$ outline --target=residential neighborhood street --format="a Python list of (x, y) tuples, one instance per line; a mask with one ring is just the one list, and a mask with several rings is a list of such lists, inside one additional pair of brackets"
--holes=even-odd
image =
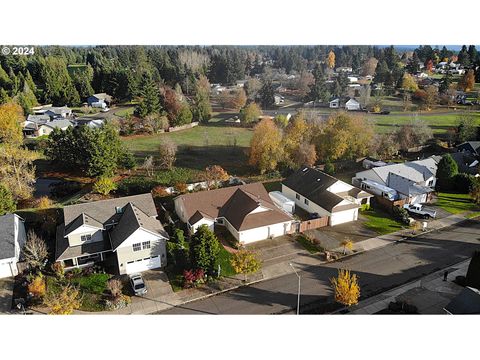
[[(474, 250), (480, 248), (480, 222), (476, 220), (468, 220), (463, 223), (395, 244), (386, 246), (350, 257), (338, 262), (327, 264), (319, 264), (317, 259), (306, 256), (293, 260), (293, 265), (300, 270), (301, 282), (301, 307), (314, 302), (320, 304), (331, 300), (332, 293), (328, 279), (335, 275), (338, 268), (347, 268), (358, 274), (363, 298), (397, 286), (469, 258)], [(162, 312), (160, 314), (265, 314), (294, 313), (297, 299), (297, 278), (294, 273), (241, 288), (202, 300), (193, 302)]]

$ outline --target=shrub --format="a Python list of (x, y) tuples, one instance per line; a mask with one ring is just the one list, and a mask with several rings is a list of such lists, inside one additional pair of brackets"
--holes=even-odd
[(131, 302), (131, 301), (130, 297), (123, 294), (122, 294), (117, 297), (118, 298), (110, 299), (106, 299), (105, 302), (105, 308), (108, 310), (116, 310), (127, 307)]
[(93, 191), (96, 193), (104, 195), (108, 195), (111, 191), (113, 191), (117, 189), (117, 185), (113, 180), (112, 178), (105, 177), (101, 177), (94, 183), (93, 187)]
[(393, 207), (393, 215), (396, 220), (405, 224), (409, 224), (409, 215), (407, 211), (407, 210), (402, 207), (395, 207), (397, 206)]
[(68, 315), (73, 313), (73, 311), (81, 306), (80, 297), (80, 291), (76, 288), (70, 285), (66, 285), (68, 286), (63, 287), (60, 292), (49, 292), (45, 298), (44, 303), (51, 308), (50, 314)]
[(204, 269), (197, 269), (195, 270), (184, 270), (183, 273), (183, 278), (184, 282), (183, 284), (184, 288), (188, 288), (195, 287), (203, 283), (205, 274), (203, 270)]
[(46, 292), (46, 285), (45, 280), (42, 274), (40, 272), (38, 275), (34, 277), (32, 281), (28, 284), (28, 292), (35, 298), (43, 298)]
[(165, 187), (160, 185), (159, 185), (157, 186), (156, 186), (152, 189), (152, 193), (153, 197), (165, 197), (170, 195), (170, 193), (168, 193)]
[(460, 193), (470, 193), (470, 192), (474, 187), (475, 182), (476, 180), (475, 176), (468, 174), (463, 173), (459, 173), (454, 176), (453, 181), (456, 191)]
[(371, 209), (371, 204), (362, 204), (361, 207), (360, 211), (367, 211)]
[(50, 208), (53, 206), (53, 201), (46, 196), (42, 196), (37, 200), (36, 205), (37, 208), (42, 210)]
[(62, 181), (60, 182), (51, 184), (49, 187), (51, 195), (56, 199), (61, 198), (79, 191), (82, 187), (80, 183), (72, 181)]
[(182, 194), (187, 192), (187, 184), (182, 182), (178, 182), (180, 183), (176, 183), (174, 187), (175, 187), (175, 188), (179, 193), (183, 193)]
[(330, 162), (326, 162), (324, 168), (324, 172), (330, 175), (333, 175), (335, 173), (335, 169), (334, 165)]
[(51, 268), (53, 272), (58, 279), (63, 279), (65, 275), (65, 270), (64, 265), (60, 262), (56, 262), (51, 265)]
[(110, 292), (113, 298), (115, 299), (119, 297), (122, 295), (123, 285), (121, 281), (117, 279), (110, 279), (107, 284), (107, 288)]
[(46, 260), (48, 256), (48, 248), (44, 240), (36, 234), (33, 230), (29, 230), (27, 234), (27, 240), (23, 248), (22, 257), (29, 267), (34, 268), (39, 268), (43, 267)]
[(129, 177), (124, 179), (119, 183), (118, 187), (118, 191), (125, 195), (134, 195), (143, 193), (150, 192), (155, 185), (154, 181), (145, 177), (139, 176), (135, 176), (133, 177)]

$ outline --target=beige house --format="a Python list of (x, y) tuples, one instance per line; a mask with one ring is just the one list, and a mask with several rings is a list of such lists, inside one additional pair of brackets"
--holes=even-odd
[(213, 232), (216, 226), (224, 227), (240, 242), (244, 244), (288, 234), (291, 229), (292, 217), (277, 207), (271, 199), (262, 182), (244, 185), (181, 195), (174, 199), (176, 213), (182, 221), (186, 224), (192, 234), (202, 225), (207, 225)]
[(151, 193), (68, 206), (64, 207), (64, 223), (57, 227), (56, 250), (55, 259), (63, 264), (67, 268), (81, 267), (104, 261), (115, 264), (119, 274), (129, 274), (155, 268), (164, 267), (167, 261), (166, 250), (166, 243), (168, 236), (159, 220), (156, 219), (157, 213), (152, 197)]

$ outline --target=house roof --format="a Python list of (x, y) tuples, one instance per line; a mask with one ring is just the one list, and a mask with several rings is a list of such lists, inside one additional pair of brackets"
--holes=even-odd
[(47, 115), (33, 115), (31, 114), (27, 116), (27, 121), (30, 121), (36, 123), (44, 123), (50, 121), (50, 117)]
[(84, 225), (87, 225), (95, 228), (102, 229), (103, 229), (103, 224), (89, 216), (88, 214), (82, 213), (73, 221), (65, 228), (65, 233), (64, 235), (66, 236), (75, 230)]
[(455, 152), (457, 153), (452, 153), (450, 154), (453, 159), (457, 164), (458, 168), (459, 173), (465, 173), (473, 175), (476, 175), (478, 172), (478, 162), (474, 156), (466, 152)]
[(47, 126), (54, 129), (56, 128), (65, 129), (71, 126), (73, 126), (72, 122), (66, 119), (56, 119), (43, 124), (41, 125), (46, 126)]
[(65, 206), (63, 209), (64, 217), (64, 221), (67, 226), (79, 216), (83, 213), (87, 214), (92, 218), (103, 224), (116, 223), (121, 216), (121, 213), (117, 213), (117, 208), (123, 208), (130, 202), (149, 216), (157, 216), (157, 211), (151, 194), (149, 193), (137, 195), (124, 197), (98, 201), (87, 203)]
[(408, 196), (412, 196), (430, 193), (434, 191), (432, 188), (425, 186), (415, 184), (415, 182), (409, 179), (394, 173), (389, 173), (388, 179), (387, 186), (395, 190), (400, 193)]
[(467, 286), (461, 291), (459, 295), (454, 298), (445, 308), (445, 310), (452, 314), (480, 314), (480, 292), (478, 289)]
[(480, 147), (480, 141), (469, 141), (458, 145), (457, 148), (458, 149), (464, 149), (472, 152), (473, 153), (479, 152), (478, 151)]
[(0, 217), (0, 259), (6, 259), (15, 257), (15, 224), (14, 226), (15, 220), (15, 214), (6, 214), (1, 216)]
[(137, 229), (141, 228), (157, 234), (163, 237), (168, 238), (168, 237), (161, 224), (158, 220), (148, 215), (131, 203), (128, 203), (123, 209), (123, 213), (120, 218), (118, 223), (110, 233), (110, 238), (112, 250), (114, 250), (133, 234)]
[(97, 93), (99, 94), (94, 94), (90, 96), (93, 97), (94, 97), (100, 100), (105, 100), (109, 101), (111, 100), (111, 96), (105, 93)]
[(45, 112), (51, 112), (55, 114), (62, 114), (66, 113), (71, 112), (71, 109), (69, 107), (65, 106), (61, 107), (51, 107), (45, 108)]
[[(58, 262), (58, 260), (64, 260), (74, 258), (81, 256), (90, 255), (111, 250), (111, 246), (109, 241), (104, 238), (104, 241), (87, 242), (83, 244), (76, 246), (69, 247), (68, 238), (63, 236), (65, 229), (64, 223), (57, 227), (56, 237), (55, 258)], [(102, 235), (107, 236), (107, 234), (105, 233)]]
[[(202, 218), (207, 218), (214, 219), (220, 217), (226, 218), (231, 225), (238, 231), (246, 230), (277, 223), (289, 221), (292, 218), (276, 207), (270, 198), (265, 188), (262, 183), (254, 183), (250, 184), (230, 187), (181, 195), (174, 200), (183, 202), (189, 224), (194, 224)], [(263, 207), (265, 211), (250, 213), (260, 206)]]
[(334, 207), (344, 200), (342, 197), (327, 190), (331, 185), (335, 184), (339, 180), (323, 172), (313, 168), (307, 167), (303, 167), (283, 181), (282, 184), (288, 187), (328, 211), (332, 211)]
[(426, 159), (409, 162), (388, 165), (380, 167), (375, 167), (371, 169), (365, 171), (372, 171), (376, 173), (382, 180), (386, 184), (388, 184), (388, 177), (390, 173), (393, 173), (402, 176), (411, 180), (415, 182), (419, 182), (424, 181), (436, 174), (437, 165), (437, 161), (433, 158), (428, 158)]

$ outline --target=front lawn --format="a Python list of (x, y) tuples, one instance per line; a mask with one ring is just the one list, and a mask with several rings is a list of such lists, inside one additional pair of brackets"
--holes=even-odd
[(296, 241), (302, 245), (309, 253), (314, 254), (319, 252), (320, 250), (318, 247), (309, 240), (302, 235), (296, 237)]
[(361, 215), (365, 217), (368, 220), (363, 223), (365, 227), (374, 231), (381, 235), (387, 234), (401, 230), (407, 226), (396, 220), (390, 215), (386, 213), (379, 210), (369, 209), (371, 210), (360, 211)]
[(450, 213), (455, 214), (461, 213), (467, 211), (476, 211), (480, 210), (478, 206), (473, 203), (469, 194), (445, 193), (441, 192), (437, 194), (437, 200), (435, 204), (440, 207), (444, 210)]
[(221, 276), (227, 276), (225, 277), (237, 275), (236, 274), (236, 273), (232, 267), (230, 262), (232, 255), (231, 253), (226, 250), (223, 246), (221, 246), (217, 265), (219, 264), (221, 268)]

